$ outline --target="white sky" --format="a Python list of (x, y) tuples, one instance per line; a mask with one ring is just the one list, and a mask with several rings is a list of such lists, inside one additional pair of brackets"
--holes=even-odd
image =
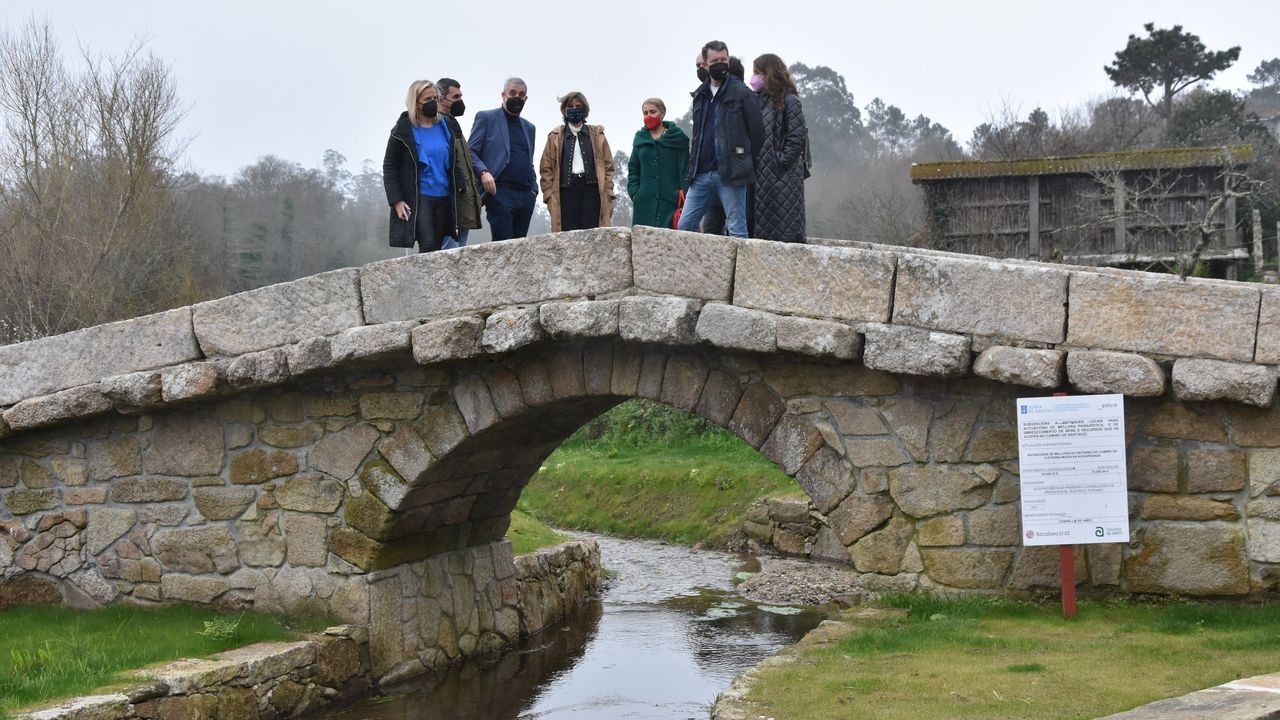
[(1102, 68), (1145, 21), (1166, 27), (1179, 22), (1215, 50), (1241, 45), (1241, 60), (1213, 84), (1237, 90), (1249, 86), (1245, 77), (1263, 59), (1280, 56), (1280, 2), (1269, 0), (1077, 0), (1073, 2), (916, 0), (912, 2), (841, 2), (818, 0), (725, 0), (701, 2), (447, 0), (438, 2), (220, 0), (200, 3), (145, 0), (5, 0), (0, 6), (0, 24), (12, 29), (32, 17), (49, 20), (70, 55), (78, 44), (116, 53), (137, 36), (149, 38), (148, 47), (171, 65), (189, 112), (183, 124), (190, 170), (227, 175), (269, 153), (316, 168), (326, 147), (344, 153), (355, 168), (365, 158), (380, 164), (389, 130), (401, 110), (409, 81), (450, 76), (460, 79), (468, 107), (464, 129), (476, 111), (496, 107), (503, 79), (516, 74), (529, 81), (530, 102), (525, 112), (542, 137), (559, 119), (557, 96), (577, 88), (592, 101), (592, 122), (605, 125), (614, 148), (628, 150), (646, 96), (664, 97), (672, 119), (688, 109), (687, 93), (696, 87), (692, 58), (706, 39), (721, 39), (748, 62), (762, 52), (776, 52), (787, 62), (828, 65), (844, 75), (859, 107), (878, 95), (913, 116), (922, 112), (948, 127), (962, 144), (975, 126), (1007, 104), (1024, 114), (1039, 104), (1051, 112), (1109, 92), (1111, 86)]

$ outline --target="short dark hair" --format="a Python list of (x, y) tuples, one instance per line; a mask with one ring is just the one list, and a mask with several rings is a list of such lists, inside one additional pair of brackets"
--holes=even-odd
[(460, 88), (460, 84), (457, 80), (446, 77), (438, 80), (436, 84), (439, 94), (446, 97), (452, 88)]
[(702, 49), (702, 55), (704, 60), (707, 58), (709, 51), (728, 51), (727, 45), (723, 41), (713, 40), (705, 44)]
[(741, 59), (736, 56), (731, 56), (729, 62), (729, 73), (741, 80), (745, 82), (745, 68)]

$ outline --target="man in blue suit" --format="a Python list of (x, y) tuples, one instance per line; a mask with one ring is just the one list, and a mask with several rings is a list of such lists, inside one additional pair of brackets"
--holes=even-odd
[(527, 86), (523, 79), (512, 77), (503, 85), (502, 107), (477, 113), (469, 143), (473, 165), (480, 178), (484, 192), (482, 197), (493, 241), (522, 237), (527, 234), (537, 195), (537, 180), (533, 165), (534, 125), (519, 116), (527, 99)]

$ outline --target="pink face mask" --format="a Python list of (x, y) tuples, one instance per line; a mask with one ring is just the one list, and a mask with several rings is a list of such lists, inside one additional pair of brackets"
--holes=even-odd
[(764, 88), (765, 83), (763, 75), (756, 73), (758, 74), (753, 74), (749, 80), (749, 85), (754, 91), (759, 92)]

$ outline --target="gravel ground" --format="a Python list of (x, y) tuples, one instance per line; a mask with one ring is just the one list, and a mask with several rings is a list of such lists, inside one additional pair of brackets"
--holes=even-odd
[(854, 572), (848, 569), (822, 563), (791, 559), (760, 557), (761, 571), (738, 585), (738, 591), (754, 602), (783, 605), (806, 605), (815, 606), (838, 602), (842, 604), (856, 604), (864, 595), (861, 585)]

